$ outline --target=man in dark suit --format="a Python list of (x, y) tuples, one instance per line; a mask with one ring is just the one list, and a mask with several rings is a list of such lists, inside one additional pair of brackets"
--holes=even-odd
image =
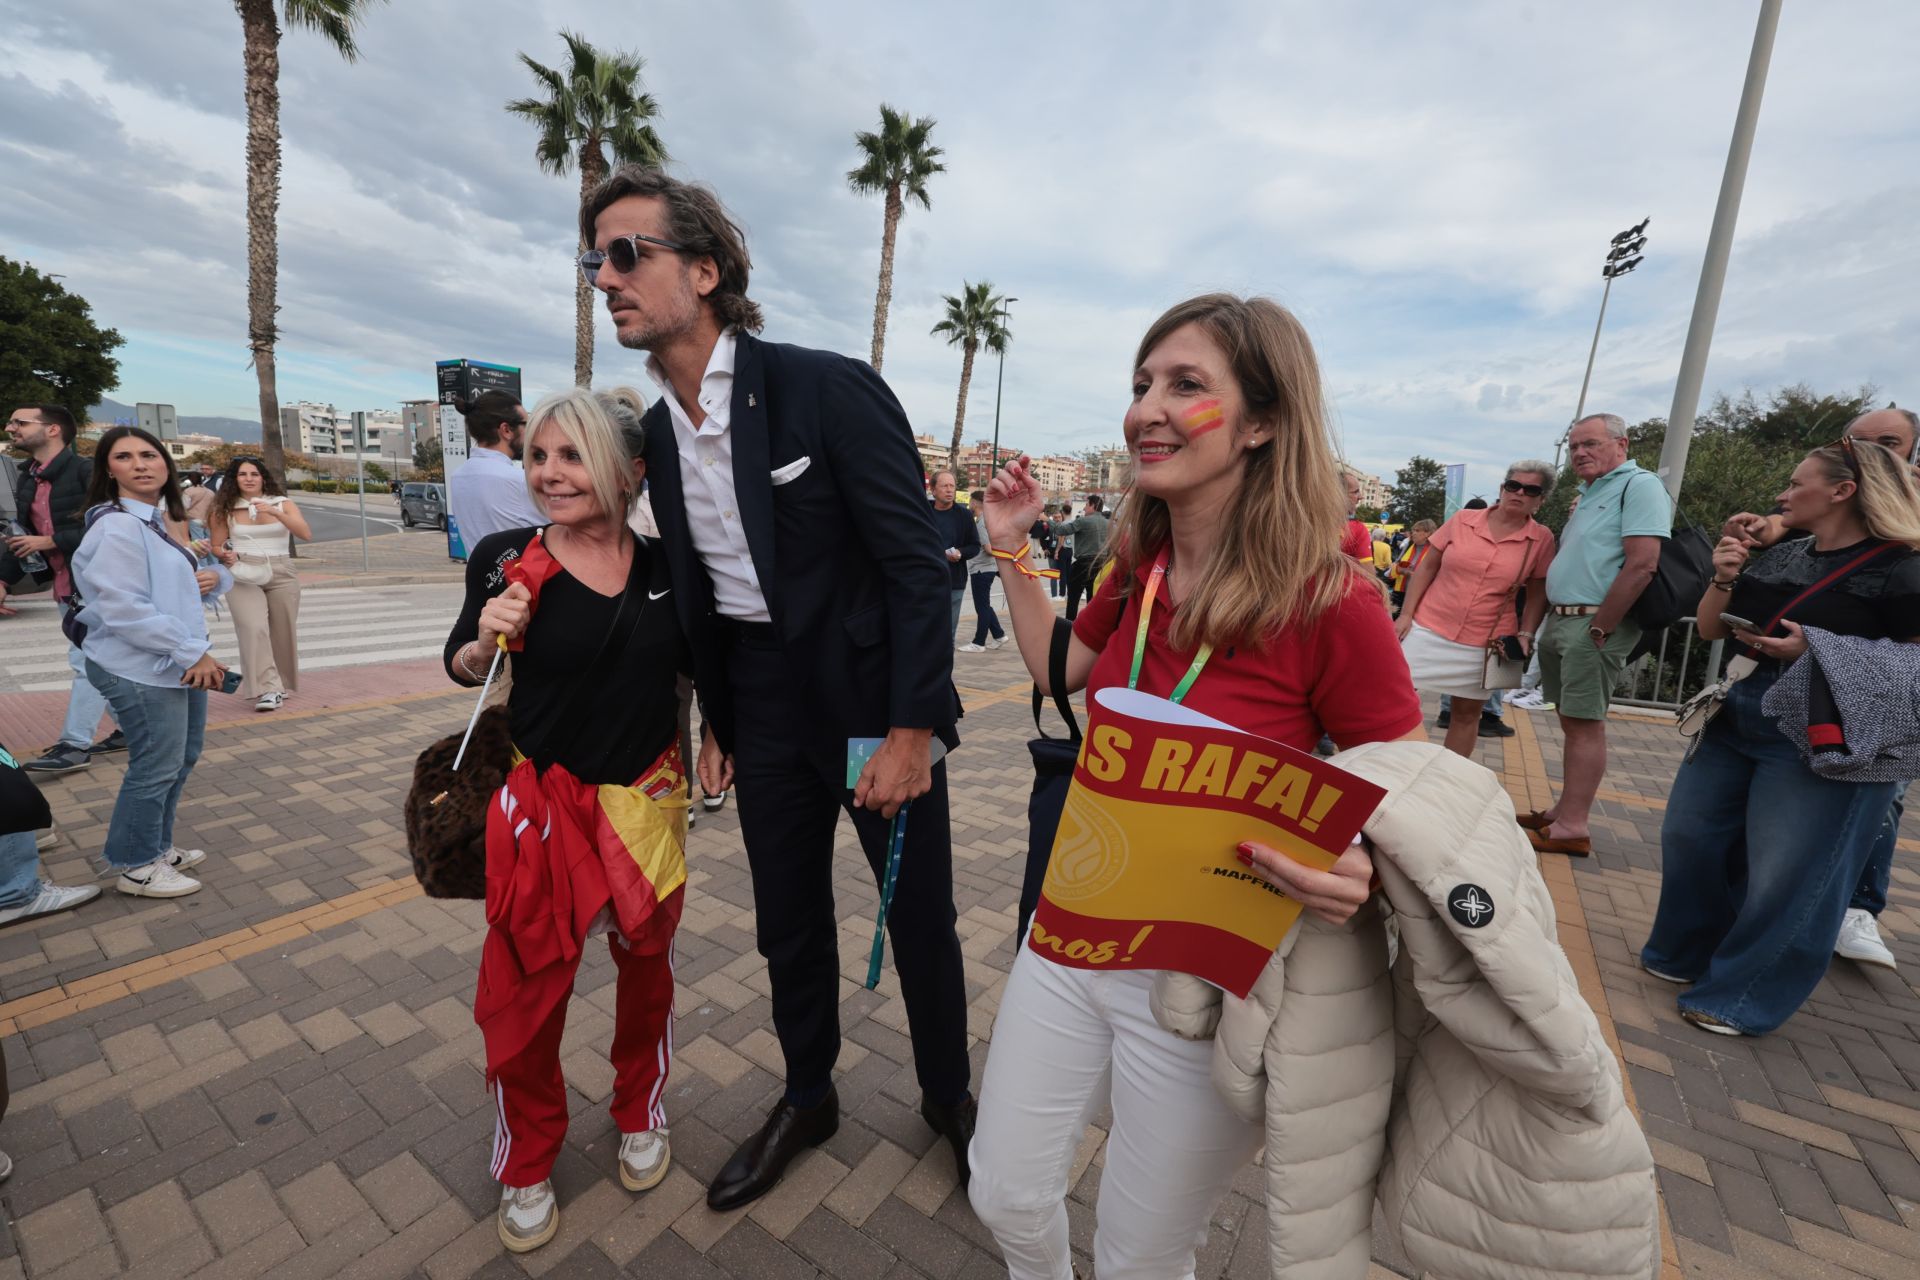
[[(768, 1191), (799, 1152), (830, 1137), (839, 1122), (832, 1072), (840, 1048), (838, 951), (832, 886), (833, 836), (840, 810), (849, 812), (877, 882), (883, 877), (895, 813), (911, 802), (888, 933), (907, 1009), (925, 1120), (953, 1145), (963, 1183), (973, 1122), (962, 957), (955, 929), (946, 769), (930, 760), (933, 741), (957, 745), (945, 544), (929, 513), (910, 424), (887, 386), (869, 366), (835, 354), (759, 341), (760, 308), (746, 297), (749, 263), (743, 235), (710, 190), (631, 166), (613, 173), (582, 205), (583, 271), (604, 296), (622, 345), (643, 351), (662, 396), (646, 417), (648, 473), (654, 513), (666, 545), (677, 608), (695, 652), (696, 683), (706, 719), (697, 771), (710, 794), (735, 786), (755, 894), (758, 948), (769, 966), (774, 1022), (788, 1070), (785, 1090), (762, 1129), (734, 1154), (708, 1190), (712, 1208), (732, 1209)], [(849, 738), (884, 738), (848, 791)]]

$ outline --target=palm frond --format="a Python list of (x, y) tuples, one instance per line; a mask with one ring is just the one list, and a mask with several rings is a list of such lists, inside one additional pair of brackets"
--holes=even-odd
[(1004, 325), (1002, 315), (1003, 299), (994, 292), (990, 282), (983, 281), (976, 284), (964, 282), (961, 295), (944, 295), (945, 317), (931, 328), (930, 334), (947, 336), (949, 345), (986, 345), (993, 351), (1002, 351), (1010, 340), (1010, 333)]
[(534, 124), (540, 133), (535, 154), (543, 170), (562, 176), (575, 164), (604, 171), (609, 148), (615, 163), (663, 164), (667, 158), (666, 148), (650, 122), (660, 114), (657, 101), (639, 87), (644, 60), (632, 53), (600, 50), (579, 34), (564, 30), (559, 33), (568, 50), (564, 69), (545, 66), (524, 53), (518, 56), (545, 92), (545, 97), (516, 99), (506, 104), (506, 110)]
[(365, 16), (366, 11), (377, 0), (282, 0), (285, 22), (288, 28), (298, 27), (317, 32), (326, 38), (347, 61), (356, 61), (359, 51), (355, 39), (355, 31)]
[(945, 171), (939, 159), (943, 152), (929, 140), (936, 122), (932, 117), (912, 118), (884, 103), (880, 106), (881, 122), (879, 130), (856, 132), (854, 140), (863, 162), (845, 175), (851, 189), (860, 194), (880, 194), (898, 191), (930, 209), (926, 181), (932, 174)]

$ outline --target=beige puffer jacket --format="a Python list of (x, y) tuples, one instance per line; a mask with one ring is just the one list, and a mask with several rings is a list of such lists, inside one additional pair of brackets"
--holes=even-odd
[[(1283, 943), (1245, 1001), (1181, 973), (1161, 973), (1154, 992), (1155, 1014), (1166, 1029), (1189, 1038), (1215, 1037), (1214, 1081), (1236, 1111), (1265, 1125), (1269, 1240), (1274, 1278), (1344, 1280), (1367, 1273), (1373, 1204), (1378, 1198), (1386, 1228), (1420, 1273), (1438, 1280), (1566, 1280), (1567, 1276), (1643, 1280), (1659, 1270), (1658, 1209), (1651, 1152), (1623, 1097), (1617, 1066), (1557, 940), (1552, 902), (1504, 790), (1488, 770), (1436, 747), (1399, 741), (1343, 752), (1338, 764), (1390, 792), (1368, 825), (1383, 892), (1342, 929), (1306, 917)], [(1381, 897), (1399, 921), (1400, 954), (1390, 976)]]

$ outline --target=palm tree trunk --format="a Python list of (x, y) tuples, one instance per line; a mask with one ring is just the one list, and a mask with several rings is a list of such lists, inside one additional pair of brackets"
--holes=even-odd
[(891, 301), (893, 268), (897, 230), (904, 206), (899, 184), (889, 185), (885, 201), (883, 239), (872, 334), (871, 364), (877, 373), (882, 369), (886, 324)]
[[(594, 288), (575, 270), (576, 320), (575, 380), (580, 387), (591, 387), (594, 355), (593, 314)], [(578, 166), (581, 177), (581, 194), (583, 203), (605, 176), (598, 145), (582, 145)], [(583, 234), (578, 244), (581, 252), (591, 247)]]
[(974, 340), (970, 339), (963, 346), (963, 365), (957, 402), (955, 424), (950, 449), (950, 464), (957, 481), (964, 477), (960, 465), (960, 457), (967, 400), (977, 344)]
[(235, 0), (244, 31), (245, 98), (248, 118), (246, 143), (248, 247), (248, 336), (258, 384), (264, 460), (270, 470), (284, 478), (284, 444), (281, 437), (275, 360), (277, 297), (277, 217), (281, 161), (279, 127), (278, 60), (279, 25), (272, 0)]

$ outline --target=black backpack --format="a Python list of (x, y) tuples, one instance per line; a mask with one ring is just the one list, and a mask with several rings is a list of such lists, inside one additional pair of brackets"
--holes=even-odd
[(1670, 537), (1663, 541), (1656, 571), (1629, 611), (1629, 617), (1651, 635), (1662, 631), (1692, 613), (1701, 598), (1712, 575), (1712, 555), (1716, 540), (1707, 530), (1686, 520), (1685, 511), (1679, 511), (1679, 519), (1687, 522), (1673, 528)]

